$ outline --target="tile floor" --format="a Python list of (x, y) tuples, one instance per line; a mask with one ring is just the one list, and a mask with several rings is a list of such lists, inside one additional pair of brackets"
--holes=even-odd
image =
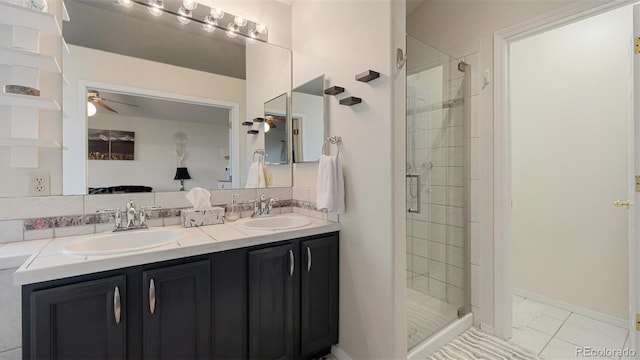
[[(534, 352), (548, 359), (580, 359), (576, 355), (576, 347), (590, 347), (594, 349), (623, 349), (627, 347), (628, 337), (628, 330), (578, 314), (567, 311), (515, 295), (513, 295), (513, 304), (514, 318), (513, 336), (510, 341)], [(610, 359), (621, 359), (614, 357)]]

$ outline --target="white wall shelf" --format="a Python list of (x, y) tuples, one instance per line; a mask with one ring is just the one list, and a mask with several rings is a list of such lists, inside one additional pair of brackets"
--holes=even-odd
[(62, 35), (61, 28), (57, 19), (53, 14), (42, 12), (3, 2), (0, 2), (0, 23), (15, 26), (19, 26), (38, 30), (38, 31), (60, 36)]
[(35, 96), (15, 94), (0, 93), (0, 105), (11, 106), (32, 107), (45, 110), (49, 110), (60, 111), (61, 108), (59, 104), (55, 99)]
[(15, 65), (34, 68), (44, 71), (52, 72), (57, 74), (61, 73), (61, 68), (58, 60), (53, 56), (41, 54), (19, 49), (9, 48), (0, 48), (0, 64), (9, 65)]
[(18, 146), (27, 147), (50, 148), (61, 148), (61, 145), (57, 142), (51, 139), (41, 139), (19, 138), (12, 138), (0, 137), (0, 146)]

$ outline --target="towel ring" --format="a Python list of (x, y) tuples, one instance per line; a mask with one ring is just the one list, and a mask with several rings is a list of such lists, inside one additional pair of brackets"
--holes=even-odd
[(258, 149), (254, 151), (252, 159), (254, 162), (256, 161), (255, 156), (257, 153), (258, 157), (258, 161), (260, 162), (264, 162), (264, 158), (266, 153), (264, 149)]
[(340, 152), (340, 145), (342, 144), (342, 140), (340, 136), (329, 136), (331, 137), (327, 137), (322, 147), (322, 153), (324, 156), (325, 152), (325, 148), (327, 144), (327, 143), (336, 145), (338, 151), (336, 156), (339, 156)]

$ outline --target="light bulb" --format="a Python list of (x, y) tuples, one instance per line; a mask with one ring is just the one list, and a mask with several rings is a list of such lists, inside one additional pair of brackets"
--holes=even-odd
[(181, 24), (187, 24), (191, 21), (192, 11), (184, 8), (185, 7), (180, 7), (178, 11), (179, 16), (178, 14), (177, 18), (178, 20)]
[(132, 6), (133, 4), (132, 0), (118, 0), (118, 2), (121, 6), (126, 7), (128, 8)]
[(235, 38), (239, 29), (238, 28), (234, 23), (229, 23), (228, 27), (227, 25), (227, 29), (228, 29), (226, 33), (228, 37), (233, 38)]
[(198, 4), (196, 0), (183, 0), (183, 7), (188, 10), (193, 10), (197, 8)]
[(87, 102), (87, 113), (88, 117), (94, 116), (96, 114), (97, 110), (96, 106), (91, 102)]
[(237, 26), (241, 27), (246, 26), (247, 22), (247, 20), (245, 17), (241, 16), (237, 16), (234, 18), (234, 22)]
[(163, 1), (161, 0), (149, 0), (148, 5), (149, 3), (148, 12), (155, 16), (159, 16), (163, 13), (162, 9), (164, 8)]
[(214, 18), (215, 19), (219, 19), (223, 17), (225, 13), (224, 12), (221, 8), (217, 7), (210, 10), (210, 16)]
[(259, 34), (258, 34), (257, 30), (254, 29), (249, 32), (249, 36), (253, 39), (259, 38), (258, 37)]
[(269, 132), (270, 128), (271, 128), (267, 122), (265, 122), (264, 125), (264, 131), (265, 133)]
[(267, 26), (263, 24), (259, 23), (257, 25), (256, 23), (255, 31), (260, 34), (265, 34), (267, 31)]
[(215, 30), (215, 26), (211, 25), (213, 24), (206, 23), (202, 25), (203, 29), (208, 32), (213, 32)]

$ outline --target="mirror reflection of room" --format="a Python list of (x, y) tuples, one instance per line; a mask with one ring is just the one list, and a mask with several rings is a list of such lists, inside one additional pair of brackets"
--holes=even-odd
[[(89, 193), (113, 193), (112, 187), (122, 188), (126, 192), (127, 187), (140, 186), (150, 188), (154, 191), (175, 191), (180, 188), (176, 180), (183, 182), (187, 180), (187, 189), (194, 187), (215, 188), (217, 180), (226, 180), (225, 170), (230, 166), (228, 161), (231, 143), (228, 135), (229, 109), (206, 105), (124, 94), (100, 90), (95, 113), (88, 117), (89, 142), (88, 179)], [(99, 139), (111, 140), (107, 143), (111, 144), (119, 137), (113, 136), (115, 132), (122, 133), (135, 134), (135, 141), (129, 141), (132, 145), (132, 155), (110, 156), (101, 156), (101, 151), (92, 151), (92, 142), (106, 142)], [(91, 133), (106, 132), (110, 134), (91, 137)], [(88, 104), (94, 103), (91, 99), (92, 89), (89, 93)], [(176, 174), (183, 174), (184, 179), (176, 178)], [(177, 171), (180, 167), (187, 170)], [(106, 158), (110, 161), (101, 160)]]
[(303, 84), (293, 89), (291, 100), (293, 161), (297, 163), (318, 161), (322, 151), (325, 124), (324, 113), (324, 74)]

